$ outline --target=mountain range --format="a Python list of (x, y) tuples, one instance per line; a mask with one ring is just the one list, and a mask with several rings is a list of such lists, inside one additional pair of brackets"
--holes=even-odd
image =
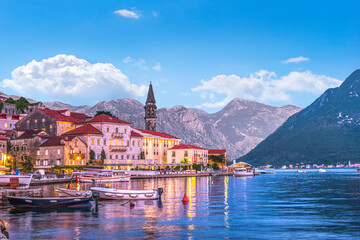
[[(219, 149), (226, 148), (229, 160), (239, 157), (247, 153), (274, 131), (287, 119), (301, 109), (297, 107), (290, 105), (282, 107), (275, 107), (259, 103), (254, 101), (237, 98), (228, 103), (222, 110), (210, 114), (201, 109), (188, 108), (181, 106), (175, 106), (171, 108), (160, 108), (157, 112), (157, 131), (164, 132), (182, 139), (182, 143), (191, 144), (210, 149), (213, 148)], [(109, 101), (102, 101), (93, 106), (75, 106), (60, 102), (46, 102), (44, 103), (48, 108), (57, 110), (62, 109), (68, 109), (72, 111), (82, 112), (91, 116), (95, 115), (97, 111), (109, 111), (115, 116), (121, 119), (132, 123), (134, 128), (144, 128), (144, 105), (140, 102), (133, 99), (125, 98)]]
[(339, 87), (326, 90), (322, 95), (306, 108), (291, 117), (280, 127), (246, 155), (238, 160), (251, 163), (255, 166), (268, 165), (279, 166), (298, 163), (319, 164), (331, 164), (353, 162), (360, 162), (360, 70), (355, 70)]

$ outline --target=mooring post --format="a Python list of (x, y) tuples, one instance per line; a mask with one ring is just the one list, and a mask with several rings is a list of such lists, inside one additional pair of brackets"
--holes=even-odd
[(92, 195), (95, 201), (95, 211), (98, 212), (98, 199), (100, 195), (99, 192), (93, 192), (93, 195)]

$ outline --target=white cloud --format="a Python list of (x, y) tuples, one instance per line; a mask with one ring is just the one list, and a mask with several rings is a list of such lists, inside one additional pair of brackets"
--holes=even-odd
[(161, 66), (162, 65), (158, 62), (155, 62), (155, 66), (152, 67), (152, 69), (159, 71), (162, 69)]
[(124, 63), (128, 63), (133, 61), (133, 59), (129, 56), (122, 60)]
[(148, 68), (149, 67), (145, 66), (146, 61), (140, 58), (141, 59), (139, 59), (133, 63), (133, 65), (145, 70), (148, 70)]
[(137, 85), (130, 82), (127, 76), (113, 65), (109, 63), (90, 63), (83, 59), (77, 58), (72, 55), (61, 54), (38, 62), (34, 60), (13, 70), (11, 74), (11, 79), (4, 79), (0, 84), (4, 88), (9, 88), (17, 92), (26, 96), (33, 94), (38, 95), (50, 96), (55, 99), (56, 98), (72, 99), (82, 102), (88, 100), (93, 102), (97, 100), (103, 100), (111, 98), (130, 97), (139, 97), (145, 95), (147, 87), (143, 85)]
[(137, 19), (141, 16), (141, 12), (139, 11), (133, 11), (125, 9), (121, 9), (123, 10), (118, 10), (114, 12), (115, 14), (125, 17), (129, 18), (133, 18)]
[(285, 60), (281, 62), (285, 64), (290, 63), (298, 63), (304, 61), (308, 61), (311, 59), (302, 56), (298, 56), (300, 57), (290, 58), (286, 60)]
[(153, 10), (152, 14), (155, 18), (156, 17), (158, 16), (158, 12), (154, 11)]
[[(291, 102), (290, 92), (306, 92), (314, 94), (320, 94), (329, 88), (339, 86), (342, 81), (323, 75), (318, 75), (314, 74), (309, 71), (301, 72), (292, 72), (285, 76), (278, 78), (275, 73), (264, 70), (260, 70), (260, 71), (250, 75), (249, 77), (242, 77), (235, 75), (218, 75), (207, 81), (201, 79), (201, 85), (191, 89), (194, 92), (200, 92), (200, 99), (208, 99), (206, 102), (196, 107), (222, 107), (224, 106), (233, 99), (237, 97), (254, 100), (261, 102)], [(221, 98), (222, 100), (217, 101), (215, 100)]]
[(181, 92), (180, 94), (183, 96), (187, 96), (191, 94), (188, 92)]
[(162, 91), (161, 92), (161, 93), (166, 94), (169, 92), (165, 90), (164, 90)]

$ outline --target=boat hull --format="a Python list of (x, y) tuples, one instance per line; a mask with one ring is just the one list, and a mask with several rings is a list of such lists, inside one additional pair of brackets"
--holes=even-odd
[(90, 187), (92, 188), (90, 188), (92, 192), (96, 192), (100, 193), (99, 200), (155, 200), (159, 199), (160, 195), (158, 190), (125, 190), (106, 188)]
[(18, 178), (19, 180), (19, 185), (22, 186), (29, 186), (29, 185), (31, 182), (32, 176), (13, 175), (0, 175), (0, 186), (10, 186), (10, 179), (13, 178)]
[(28, 208), (35, 208), (39, 209), (48, 208), (74, 208), (91, 207), (91, 203), (89, 202), (93, 199), (89, 197), (80, 197), (76, 198), (72, 197), (62, 198), (39, 198), (17, 197), (10, 197), (8, 196), (9, 203), (16, 209), (23, 208), (27, 209)]
[(90, 197), (91, 195), (91, 191), (83, 191), (73, 190), (65, 188), (57, 188), (56, 191), (60, 197)]
[(80, 176), (78, 178), (80, 182), (89, 183), (94, 183), (92, 182), (99, 183), (105, 183), (122, 182), (129, 182), (130, 180), (130, 176), (126, 176), (112, 177), (105, 177), (101, 178), (95, 177), (86, 177)]
[(235, 171), (234, 176), (237, 177), (250, 177), (254, 176), (254, 173), (252, 172), (242, 172), (236, 173)]

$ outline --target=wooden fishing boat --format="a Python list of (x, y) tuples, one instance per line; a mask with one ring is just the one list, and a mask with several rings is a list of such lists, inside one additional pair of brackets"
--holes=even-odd
[(92, 187), (90, 188), (92, 192), (96, 192), (100, 193), (99, 200), (154, 200), (161, 199), (161, 195), (163, 190), (164, 189), (160, 188), (157, 190), (127, 190), (108, 188)]
[(8, 196), (9, 203), (13, 206), (13, 208), (19, 209), (20, 208), (25, 209), (32, 208), (36, 209), (53, 208), (83, 208), (87, 207), (87, 208), (91, 207), (91, 203), (89, 202), (93, 199), (90, 197), (67, 197), (63, 198), (55, 197), (44, 198), (38, 197), (12, 197)]
[(58, 193), (59, 197), (81, 197), (79, 196), (86, 197), (91, 197), (92, 192), (90, 191), (83, 191), (75, 190), (67, 188), (57, 188), (56, 191)]

